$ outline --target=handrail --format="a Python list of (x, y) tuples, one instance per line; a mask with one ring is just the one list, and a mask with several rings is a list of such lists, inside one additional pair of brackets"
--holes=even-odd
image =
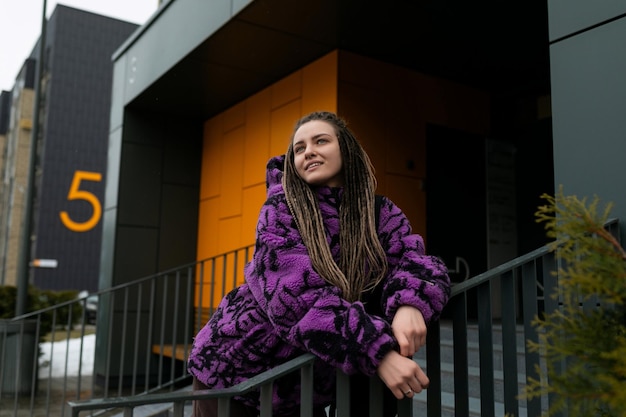
[[(170, 352), (178, 347), (186, 351), (190, 348), (193, 337), (216, 306), (216, 302), (242, 278), (242, 264), (250, 260), (253, 244), (230, 252), (187, 264), (92, 293), (79, 298), (6, 320), (7, 325), (0, 329), (0, 408), (17, 416), (26, 406), (44, 416), (63, 415), (68, 401), (89, 398), (107, 398), (142, 395), (174, 388), (190, 378), (184, 366)], [(99, 303), (96, 322), (87, 314), (87, 301), (90, 296), (96, 296)], [(44, 356), (39, 354), (38, 343), (42, 335), (59, 342), (46, 344), (48, 351)], [(7, 362), (16, 355), (20, 360), (18, 366)], [(83, 363), (84, 355), (93, 357), (93, 362)], [(76, 354), (71, 353), (77, 340), (80, 344)], [(13, 334), (13, 328), (29, 330)], [(203, 294), (202, 288), (210, 289), (211, 295)], [(33, 372), (19, 371), (28, 367)], [(7, 376), (17, 374), (17, 379)], [(30, 395), (30, 405), (25, 399)], [(198, 315), (192, 311), (195, 305)]]
[(525, 255), (511, 260), (467, 280), (454, 284), (451, 289), (451, 297), (458, 295), (498, 277), (504, 273), (512, 270), (522, 265), (540, 258), (546, 255), (552, 251), (550, 246), (546, 245), (532, 251)]
[[(316, 357), (307, 353), (286, 362), (274, 368), (261, 373), (232, 387), (220, 389), (199, 390), (188, 392), (178, 392), (158, 394), (149, 394), (140, 396), (85, 400), (67, 402), (71, 410), (71, 415), (78, 417), (80, 411), (125, 408), (125, 416), (133, 413), (128, 411), (138, 406), (149, 404), (174, 403), (174, 417), (182, 417), (182, 406), (185, 402), (193, 400), (203, 400), (213, 398), (219, 399), (218, 416), (227, 415), (223, 412), (231, 398), (245, 394), (257, 388), (261, 388), (261, 409), (266, 410), (268, 406), (267, 402), (268, 398), (271, 413), (271, 384), (279, 378), (295, 371), (302, 370), (301, 381), (302, 385), (312, 387), (313, 381), (313, 372), (312, 367)], [(302, 403), (309, 405), (308, 410), (303, 406), (302, 415), (312, 416), (312, 391), (302, 389), (302, 395), (311, 397), (302, 399)], [(263, 394), (268, 388), (270, 393), (269, 397)]]
[[(526, 352), (525, 345), (527, 340), (538, 341), (539, 337), (532, 321), (543, 311), (549, 312), (559, 308), (559, 300), (547, 296), (558, 284), (558, 260), (554, 257), (554, 243), (535, 250), (453, 286), (450, 300), (444, 311), (445, 321), (434, 323), (429, 327), (427, 345), (415, 358), (423, 366), (424, 360), (431, 382), (430, 387), (420, 401), (428, 417), (438, 417), (453, 410), (455, 415), (486, 417), (500, 415), (538, 417), (551, 401), (550, 397), (527, 401), (520, 397), (522, 381), (529, 377), (538, 378), (537, 369), (546, 365), (538, 353)], [(170, 334), (157, 334), (165, 328), (159, 324), (162, 319), (176, 320), (164, 313), (142, 321), (137, 314), (136, 325), (147, 323), (155, 333), (132, 342), (133, 334), (110, 340), (109, 345), (114, 347), (127, 346), (128, 352), (121, 351), (122, 356), (138, 358), (148, 366), (156, 354), (142, 348), (153, 340), (162, 340), (158, 361), (158, 382), (144, 380), (145, 389), (136, 392), (134, 387), (141, 363), (133, 367), (133, 387), (130, 391), (119, 388), (114, 392), (99, 393), (95, 378), (72, 377), (67, 375), (67, 361), (76, 359), (63, 352), (51, 355), (50, 362), (66, 361), (66, 375), (59, 380), (53, 380), (48, 374), (42, 381), (33, 380), (30, 404), (32, 415), (34, 403), (44, 403), (44, 410), (37, 409), (38, 416), (64, 415), (65, 406), (122, 405), (127, 415), (132, 415), (131, 405), (158, 402), (175, 402), (181, 397), (174, 410), (181, 413), (184, 401), (211, 397), (231, 396), (278, 371), (271, 370), (236, 388), (208, 393), (162, 392), (190, 380), (183, 361), (165, 360), (162, 343), (177, 338)], [(163, 296), (181, 294), (187, 304), (173, 307), (175, 315), (182, 311), (179, 323), (189, 323), (190, 307), (205, 302), (198, 294), (204, 284), (212, 299), (219, 296), (213, 284), (232, 284), (226, 276), (226, 263), (229, 272), (250, 254), (248, 247), (240, 250), (243, 255), (224, 254), (204, 261), (189, 264), (98, 292), (98, 296), (106, 296), (121, 309), (133, 305), (152, 314), (153, 302), (142, 302), (141, 291), (147, 299), (162, 303)], [(38, 339), (42, 315), (47, 313), (53, 324), (52, 338), (59, 333), (64, 337), (63, 345), (69, 346), (72, 309), (63, 316), (61, 309), (71, 307), (72, 301), (13, 319), (21, 324), (24, 319), (35, 319)], [(24, 401), (6, 400), (6, 383), (0, 386), (0, 408), (22, 413)], [(277, 369), (295, 368), (289, 372), (309, 367), (310, 356), (305, 355)], [(405, 400), (399, 414), (410, 416), (417, 403)], [(606, 226), (614, 236), (619, 236), (619, 221), (613, 218)], [(10, 344), (7, 331), (0, 333), (0, 351)], [(346, 378), (338, 374), (338, 401), (342, 399), (339, 388), (344, 394)], [(85, 311), (81, 316), (81, 351), (85, 335)], [(182, 289), (190, 290), (189, 285), (196, 285), (196, 296), (188, 296)], [(62, 402), (60, 409), (52, 407), (56, 394)], [(97, 325), (111, 334), (111, 329), (98, 321)], [(263, 415), (272, 416), (266, 401)], [(221, 262), (223, 272), (217, 274), (216, 262)], [(185, 332), (184, 350), (190, 349)], [(75, 301), (85, 307), (86, 298)], [(5, 370), (0, 362), (0, 381)], [(172, 375), (170, 379), (161, 380), (162, 374)], [(337, 405), (338, 412), (349, 405)], [(175, 372), (182, 363), (182, 374)], [(130, 296), (135, 293), (140, 294), (136, 300)], [(313, 391), (303, 386), (303, 393)], [(124, 310), (124, 318), (131, 314)], [(38, 361), (36, 353), (31, 361)], [(502, 305), (497, 308), (494, 300)]]
[[(538, 248), (524, 255), (515, 258), (467, 280), (454, 284), (451, 290), (451, 297), (455, 296), (479, 285), (498, 277), (504, 273), (512, 270), (530, 262), (538, 259), (553, 251), (555, 246), (559, 245), (558, 241)], [(615, 218), (610, 218), (605, 224), (606, 229), (619, 238), (619, 219)]]
[[(218, 417), (230, 417), (230, 400), (260, 388), (260, 417), (272, 417), (273, 382), (286, 375), (297, 371), (301, 371), (301, 392), (300, 417), (313, 417), (313, 366), (316, 358), (313, 354), (305, 353), (274, 368), (261, 373), (232, 387), (219, 389), (211, 389), (169, 393), (149, 394), (140, 396), (85, 400), (68, 402), (71, 417), (78, 417), (81, 411), (124, 409), (124, 417), (132, 417), (135, 409), (148, 404), (171, 404), (173, 410), (172, 417), (183, 417), (185, 404), (190, 401), (199, 401), (213, 398), (218, 400)], [(337, 389), (336, 416), (350, 416), (350, 404), (342, 394), (349, 391), (350, 380), (343, 372), (337, 371)], [(373, 378), (369, 388), (370, 392), (369, 398), (371, 403), (378, 404), (382, 403), (382, 392), (384, 388), (381, 379)], [(398, 401), (398, 417), (412, 417), (412, 400), (407, 398)], [(380, 417), (383, 409), (373, 409), (370, 413), (371, 417)]]

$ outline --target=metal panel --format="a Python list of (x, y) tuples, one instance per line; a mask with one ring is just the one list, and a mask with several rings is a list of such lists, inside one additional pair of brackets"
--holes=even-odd
[(232, 18), (232, 6), (230, 0), (215, 0), (209, 1), (187, 0), (177, 0), (169, 2), (159, 15), (142, 27), (141, 31), (131, 38), (116, 54), (116, 61), (123, 52), (128, 58), (124, 61), (116, 62), (115, 65), (126, 65), (126, 71), (127, 77), (124, 84), (124, 104), (128, 103), (171, 68), (185, 56)]
[(565, 194), (591, 197), (597, 195), (604, 201), (611, 201), (615, 203), (612, 215), (618, 218), (626, 218), (626, 195), (623, 191), (623, 183), (611, 179), (626, 178), (626, 165), (623, 160), (626, 153), (626, 119), (622, 113), (626, 105), (626, 84), (623, 79), (626, 72), (626, 43), (620, 40), (626, 39), (626, 17), (570, 38), (550, 46), (555, 184), (562, 185)]
[(578, 31), (585, 29), (626, 13), (626, 0), (608, 0), (600, 1), (578, 0), (549, 0), (548, 5), (550, 41), (566, 36)]

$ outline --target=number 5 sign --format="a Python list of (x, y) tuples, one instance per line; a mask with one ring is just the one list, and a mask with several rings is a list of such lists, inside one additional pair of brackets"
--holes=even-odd
[(71, 219), (66, 210), (59, 213), (62, 223), (69, 229), (76, 232), (85, 232), (94, 228), (100, 220), (102, 212), (101, 203), (96, 195), (88, 191), (80, 189), (82, 181), (91, 181), (100, 182), (102, 179), (102, 173), (83, 171), (77, 170), (74, 175), (67, 197), (68, 200), (84, 200), (92, 206), (92, 215), (86, 222), (77, 222)]

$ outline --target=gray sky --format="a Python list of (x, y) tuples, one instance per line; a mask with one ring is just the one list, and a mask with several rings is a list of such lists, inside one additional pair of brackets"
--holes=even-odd
[[(43, 0), (0, 0), (0, 90), (6, 90), (10, 91), (13, 87), (15, 79), (24, 62), (40, 36)], [(141, 25), (158, 9), (158, 0), (63, 0), (58, 2), (54, 0), (47, 0), (47, 17), (49, 18), (58, 3), (67, 6), (88, 11)]]

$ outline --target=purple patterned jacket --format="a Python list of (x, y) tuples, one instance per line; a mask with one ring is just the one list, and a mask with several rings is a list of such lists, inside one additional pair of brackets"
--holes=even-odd
[[(378, 309), (382, 316), (368, 314), (363, 302), (349, 303), (342, 298), (339, 290), (320, 277), (313, 268), (304, 245), (287, 206), (282, 184), (284, 157), (270, 159), (267, 169), (267, 199), (261, 210), (256, 231), (256, 244), (253, 260), (245, 266), (246, 283), (229, 293), (223, 300), (204, 328), (196, 335), (188, 363), (189, 372), (210, 388), (230, 387), (308, 351), (320, 358), (315, 364), (314, 403), (319, 406), (327, 406), (333, 399), (336, 367), (349, 374), (358, 373), (372, 376), (383, 357), (398, 346), (389, 327), (395, 313), (401, 305), (410, 305), (419, 309), (428, 323), (438, 318), (449, 297), (450, 285), (446, 267), (440, 259), (425, 255), (422, 237), (412, 233), (408, 220), (400, 209), (383, 196), (379, 214), (378, 229), (380, 241), (388, 256), (389, 273), (383, 282)], [(339, 253), (338, 234), (339, 228), (338, 209), (342, 189), (321, 186), (317, 191), (332, 253), (336, 260)], [(274, 414), (279, 415), (297, 411), (300, 395), (299, 373), (295, 373), (275, 383), (273, 398)], [(258, 407), (259, 396), (258, 392), (238, 399), (249, 405)]]

